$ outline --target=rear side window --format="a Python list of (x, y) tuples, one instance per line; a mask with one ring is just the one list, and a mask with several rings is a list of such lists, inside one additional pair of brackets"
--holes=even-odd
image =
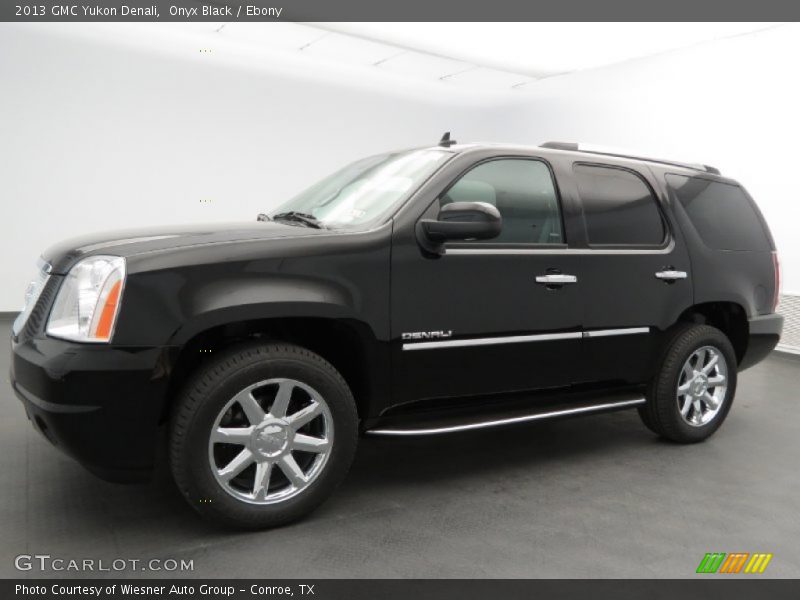
[(670, 174), (666, 176), (669, 187), (685, 210), (704, 243), (711, 248), (723, 250), (771, 251), (771, 245), (760, 219), (742, 188), (737, 185), (714, 181), (708, 179)]
[(483, 202), (496, 206), (502, 217), (502, 229), (499, 237), (475, 242), (523, 244), (562, 244), (564, 240), (561, 216), (557, 194), (549, 167), (543, 161), (532, 159), (497, 159), (479, 164), (461, 177), (440, 199), (440, 205), (455, 202)]
[(589, 244), (594, 245), (635, 246), (660, 246), (665, 240), (665, 227), (656, 200), (649, 187), (642, 178), (630, 171), (611, 167), (577, 164), (574, 168), (575, 179), (582, 204)]

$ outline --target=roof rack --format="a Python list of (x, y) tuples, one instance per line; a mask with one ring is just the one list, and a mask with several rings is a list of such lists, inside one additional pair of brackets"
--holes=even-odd
[(580, 152), (597, 155), (607, 156), (639, 160), (668, 165), (677, 166), (702, 171), (720, 176), (720, 170), (712, 166), (701, 164), (686, 163), (668, 160), (657, 159), (632, 155), (581, 149), (578, 143), (552, 141), (539, 145), (542, 148)]

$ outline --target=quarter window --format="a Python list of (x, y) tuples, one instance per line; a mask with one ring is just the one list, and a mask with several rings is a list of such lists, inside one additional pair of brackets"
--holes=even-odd
[(650, 189), (641, 177), (629, 171), (617, 168), (578, 164), (574, 168), (575, 178), (582, 205), (589, 244), (622, 246), (661, 245), (665, 237), (665, 226), (655, 199)]
[(536, 244), (562, 244), (564, 239), (560, 209), (555, 187), (550, 170), (543, 161), (530, 159), (497, 159), (476, 166), (460, 178), (440, 199), (440, 206), (453, 202), (483, 202), (496, 206), (503, 219), (501, 233), (497, 238), (476, 242), (495, 243)]
[(691, 177), (668, 174), (666, 178), (670, 188), (677, 197), (705, 244), (712, 248), (724, 250), (770, 251), (771, 245), (760, 219), (743, 189), (739, 186), (698, 177)]

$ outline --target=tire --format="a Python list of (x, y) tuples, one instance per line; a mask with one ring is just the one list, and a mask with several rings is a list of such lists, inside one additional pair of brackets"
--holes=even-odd
[(283, 525), (307, 515), (325, 501), (346, 476), (355, 454), (358, 436), (358, 418), (355, 403), (349, 387), (333, 366), (319, 356), (299, 346), (281, 343), (251, 343), (231, 348), (203, 367), (189, 380), (179, 396), (170, 423), (169, 454), (170, 466), (178, 488), (192, 507), (205, 517), (224, 526), (242, 529), (261, 529)]
[(707, 439), (721, 426), (731, 408), (737, 385), (737, 363), (734, 350), (727, 336), (720, 330), (707, 325), (685, 324), (676, 329), (662, 357), (660, 367), (649, 386), (645, 404), (639, 408), (639, 414), (644, 424), (652, 431), (665, 438), (678, 443), (696, 443)]

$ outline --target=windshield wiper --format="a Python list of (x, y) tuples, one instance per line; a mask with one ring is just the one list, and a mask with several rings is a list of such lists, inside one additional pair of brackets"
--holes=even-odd
[(276, 221), (281, 220), (294, 221), (302, 223), (307, 226), (318, 229), (324, 229), (325, 227), (320, 221), (311, 214), (294, 211), (287, 211), (289, 212), (278, 213), (271, 218)]

